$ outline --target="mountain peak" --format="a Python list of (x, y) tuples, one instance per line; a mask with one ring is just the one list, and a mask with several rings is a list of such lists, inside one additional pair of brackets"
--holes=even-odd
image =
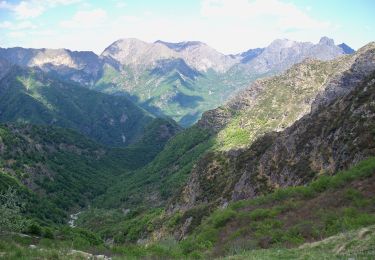
[(287, 48), (292, 46), (297, 42), (287, 39), (283, 38), (285, 39), (277, 39), (271, 42), (271, 44), (267, 47), (276, 48)]
[(328, 45), (333, 46), (334, 44), (334, 40), (325, 36), (321, 37), (321, 38), (319, 42), (319, 44)]
[(342, 43), (337, 46), (339, 47), (343, 50), (345, 54), (351, 54), (355, 52), (355, 50), (351, 48), (351, 47), (344, 43)]
[(198, 46), (205, 45), (205, 44), (199, 41), (186, 41), (174, 43), (162, 41), (163, 40), (158, 40), (153, 43), (158, 44), (156, 43), (162, 44), (168, 47), (169, 48), (179, 52), (189, 47), (194, 46)]

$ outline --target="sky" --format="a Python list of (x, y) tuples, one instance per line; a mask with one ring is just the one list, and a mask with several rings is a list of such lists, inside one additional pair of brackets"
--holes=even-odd
[(175, 42), (196, 40), (204, 42), (221, 52), (227, 54), (239, 53), (252, 48), (268, 46), (274, 39), (285, 38), (298, 41), (309, 41), (315, 43), (323, 36), (333, 38), (337, 44), (344, 42), (353, 48), (357, 49), (375, 39), (375, 0), (178, 0), (77, 0), (0, 0), (0, 47), (55, 48), (67, 48), (73, 50), (90, 50), (99, 54), (111, 43), (121, 38), (136, 38), (149, 42), (160, 40)]

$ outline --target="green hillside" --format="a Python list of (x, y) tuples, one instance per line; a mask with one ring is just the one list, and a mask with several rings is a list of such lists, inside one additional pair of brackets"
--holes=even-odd
[[(173, 131), (173, 129), (168, 129), (166, 125), (156, 120), (151, 128), (146, 130), (147, 135), (137, 143), (124, 148), (109, 148), (99, 144), (73, 131), (55, 127), (37, 126), (26, 124), (7, 124), (0, 127), (0, 155), (1, 178), (0, 187), (3, 192), (10, 186), (15, 187), (31, 195), (30, 207), (25, 212), (43, 220), (50, 220), (61, 223), (66, 221), (67, 212), (87, 206), (93, 199), (103, 193), (109, 186), (113, 185), (115, 178), (148, 163), (163, 147), (169, 137), (164, 131)], [(46, 208), (38, 204), (38, 200), (46, 201)], [(50, 204), (52, 210), (47, 207)]]
[[(156, 120), (154, 116), (139, 107), (125, 97), (115, 96), (111, 96), (87, 89), (81, 86), (59, 80), (36, 69), (25, 70), (14, 66), (11, 71), (4, 77), (0, 80), (0, 122), (16, 122), (29, 123), (41, 125), (53, 125), (65, 128), (73, 129), (103, 144), (113, 146), (125, 146), (136, 142), (141, 139), (145, 133), (146, 129), (150, 129), (152, 122)], [(164, 124), (169, 124), (171, 128), (176, 128), (173, 122), (165, 120)]]
[(155, 69), (150, 71), (146, 71), (141, 75), (139, 75), (129, 67), (124, 68), (125, 72), (121, 73), (110, 66), (105, 66), (102, 78), (99, 79), (94, 88), (99, 91), (110, 94), (120, 94), (129, 96), (133, 101), (152, 113), (173, 118), (176, 122), (185, 127), (190, 126), (198, 120), (203, 112), (216, 107), (224, 103), (228, 98), (241, 89), (247, 87), (253, 80), (265, 75), (250, 76), (238, 69), (233, 69), (223, 74), (210, 70), (203, 74), (190, 68), (185, 69), (175, 65), (171, 70), (165, 71), (161, 74), (156, 73)]

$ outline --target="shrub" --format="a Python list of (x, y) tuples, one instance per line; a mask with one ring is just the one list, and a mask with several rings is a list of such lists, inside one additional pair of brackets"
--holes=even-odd
[(55, 238), (54, 237), (54, 236), (53, 232), (50, 228), (46, 227), (45, 229), (44, 227), (43, 236), (43, 237), (51, 239)]
[(234, 217), (236, 216), (236, 212), (230, 209), (227, 209), (223, 210), (218, 210), (213, 213), (210, 218), (210, 219), (212, 222), (214, 227), (217, 228), (223, 227), (226, 223)]
[(42, 235), (42, 229), (38, 223), (34, 222), (33, 222), (29, 224), (28, 229), (28, 233), (31, 234), (39, 236)]
[(270, 218), (276, 216), (278, 212), (274, 209), (266, 209), (258, 208), (260, 209), (256, 209), (250, 212), (249, 215), (250, 219), (257, 221), (258, 220), (262, 220), (266, 218)]

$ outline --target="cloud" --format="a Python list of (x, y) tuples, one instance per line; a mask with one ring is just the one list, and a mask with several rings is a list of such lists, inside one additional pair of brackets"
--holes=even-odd
[(17, 4), (13, 4), (8, 1), (0, 1), (0, 9), (4, 9), (12, 11), (15, 15), (17, 19), (26, 19), (35, 18), (41, 15), (49, 9), (62, 5), (68, 5), (80, 2), (82, 0), (43, 0), (45, 1), (37, 0), (31, 0), (27, 1), (21, 1)]
[(8, 35), (9, 37), (14, 38), (23, 38), (27, 36), (27, 33), (22, 31), (11, 31), (13, 32), (9, 32)]
[(94, 28), (103, 25), (107, 18), (107, 14), (105, 10), (99, 8), (87, 11), (79, 11), (75, 13), (73, 17), (69, 20), (67, 20), (60, 22), (60, 26), (66, 28), (77, 28), (75, 29), (84, 28)]
[(36, 29), (37, 27), (35, 24), (29, 21), (22, 21), (18, 23), (14, 23), (7, 21), (3, 21), (5, 22), (0, 23), (0, 29), (5, 29), (17, 31), (18, 30), (23, 30)]
[[(200, 40), (224, 53), (236, 53), (244, 51), (250, 48), (265, 47), (276, 38), (288, 38), (293, 40), (317, 42), (322, 35), (326, 35), (344, 40), (346, 39), (337, 33), (336, 25), (316, 18), (302, 5), (291, 4), (284, 0), (200, 0), (193, 10), (182, 12), (178, 10), (172, 12), (165, 8), (147, 10), (152, 6), (145, 6), (134, 11), (131, 1), (127, 1), (128, 7), (112, 12), (119, 0), (112, 0), (104, 7), (99, 6), (93, 1), (81, 1), (74, 7), (75, 12), (55, 23), (36, 21), (37, 29), (32, 29), (32, 24), (20, 24), (26, 20), (9, 20), (9, 22), (0, 22), (0, 28), (6, 28), (15, 32), (6, 43), (7, 47), (16, 45), (27, 47), (69, 48), (76, 50), (94, 50), (97, 54), (114, 41), (120, 38), (138, 38), (145, 41), (152, 42), (159, 39), (174, 42), (188, 40)], [(78, 0), (46, 0), (42, 1), (30, 0), (38, 2), (49, 8), (54, 5), (70, 4), (78, 2)], [(4, 8), (9, 5), (10, 1), (5, 2), (0, 0), (0, 8)], [(25, 34), (16, 33), (16, 27), (30, 29), (20, 30)]]
[(123, 1), (119, 1), (116, 3), (116, 7), (121, 8), (123, 8), (127, 6), (127, 3)]
[(314, 19), (308, 15), (305, 10), (301, 10), (293, 4), (280, 1), (281, 0), (256, 0), (252, 1), (246, 0), (202, 0), (201, 7), (201, 16), (208, 18), (227, 18), (247, 20), (257, 24), (266, 23), (270, 21), (274, 21), (276, 26), (283, 30), (298, 29), (307, 29), (326, 28), (331, 25), (326, 22), (322, 22)]
[(12, 27), (12, 23), (8, 21), (3, 21), (5, 22), (1, 22), (0, 25), (0, 29), (8, 29)]

